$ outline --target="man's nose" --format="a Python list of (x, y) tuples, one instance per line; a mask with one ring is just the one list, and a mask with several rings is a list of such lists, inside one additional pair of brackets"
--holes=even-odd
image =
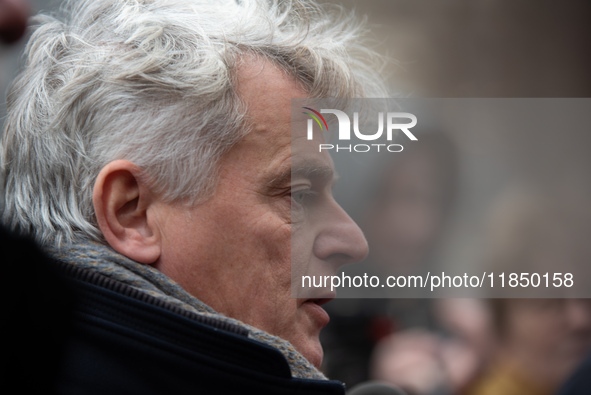
[(322, 222), (322, 229), (315, 241), (314, 246), (314, 255), (320, 259), (339, 266), (362, 261), (367, 255), (369, 251), (367, 241), (363, 233), (359, 227), (343, 209), (335, 202), (329, 211), (320, 219)]

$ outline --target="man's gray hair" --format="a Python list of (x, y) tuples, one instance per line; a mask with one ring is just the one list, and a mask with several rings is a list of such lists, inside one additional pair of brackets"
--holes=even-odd
[(215, 189), (220, 158), (249, 131), (245, 116), (246, 108), (236, 93), (236, 68), (247, 55), (270, 60), (294, 78), (311, 97), (339, 97), (384, 96), (372, 59), (377, 57), (360, 39), (364, 31), (363, 23), (335, 6), (321, 7), (307, 1), (263, 0), (70, 0), (63, 7), (63, 18), (41, 15), (34, 19), (35, 29), (25, 51), (25, 67), (8, 91), (7, 102), (8, 112), (2, 137), (1, 162), (5, 191), (3, 222), (15, 230), (33, 235), (41, 244), (88, 240), (103, 241), (94, 213), (92, 198), (93, 186), (100, 169), (113, 160), (126, 159), (138, 165), (153, 189), (169, 202), (178, 201), (195, 204), (211, 196)]

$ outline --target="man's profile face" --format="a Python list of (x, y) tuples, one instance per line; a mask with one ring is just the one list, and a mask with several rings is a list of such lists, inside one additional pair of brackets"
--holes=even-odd
[[(269, 62), (253, 61), (239, 69), (238, 94), (247, 105), (249, 121), (254, 129), (223, 158), (215, 196), (191, 209), (178, 204), (162, 204), (156, 217), (163, 236), (161, 256), (155, 266), (177, 282), (190, 293), (220, 312), (287, 340), (314, 365), (320, 366), (323, 353), (318, 339), (320, 331), (328, 322), (328, 316), (320, 306), (335, 295), (320, 295), (315, 299), (296, 299), (291, 296), (291, 263), (293, 247), (293, 264), (302, 266), (323, 265), (334, 267), (362, 260), (367, 253), (367, 244), (361, 231), (333, 199), (331, 191), (334, 169), (332, 161), (327, 154), (296, 154), (291, 148), (291, 98), (307, 96), (291, 79)], [(317, 172), (307, 171), (312, 166), (322, 170)], [(293, 223), (291, 212), (293, 204), (294, 210)]]

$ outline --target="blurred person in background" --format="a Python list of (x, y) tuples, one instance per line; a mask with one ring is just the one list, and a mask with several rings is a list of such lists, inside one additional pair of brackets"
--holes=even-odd
[[(505, 299), (440, 301), (440, 321), (444, 327), (455, 327), (459, 342), (454, 342), (424, 331), (413, 331), (394, 335), (383, 340), (376, 349), (373, 362), (373, 378), (396, 384), (413, 394), (518, 395), (553, 395), (591, 351), (591, 301), (587, 299), (570, 299), (564, 296), (552, 299)], [(509, 187), (491, 209), (487, 261), (492, 263), (491, 271), (508, 273), (512, 271), (535, 273), (559, 271), (567, 272), (570, 265), (585, 265), (591, 258), (591, 252), (587, 240), (591, 224), (591, 219), (583, 203), (570, 200), (568, 195), (537, 194), (523, 187)]]
[(370, 364), (371, 379), (389, 383), (405, 390), (410, 394), (422, 395), (458, 394), (463, 392), (484, 367), (492, 346), (490, 334), (490, 315), (479, 299), (439, 299), (433, 301), (432, 309), (437, 323), (436, 328), (416, 327), (395, 333), (383, 339), (374, 348)]
[[(430, 133), (423, 133), (418, 143), (384, 169), (384, 179), (378, 185), (374, 200), (367, 215), (361, 223), (370, 244), (370, 264), (382, 275), (406, 275), (426, 272), (436, 267), (438, 247), (450, 222), (459, 185), (459, 167), (457, 149), (451, 137), (443, 132), (438, 131)], [(466, 385), (479, 368), (480, 362), (476, 348), (487, 346), (483, 333), (487, 328), (488, 316), (478, 301), (463, 299), (441, 300), (424, 298), (418, 299), (406, 298), (381, 301), (395, 328), (389, 336), (379, 339), (372, 351), (368, 366), (370, 379), (388, 382), (414, 394), (430, 394), (454, 392)]]
[(13, 43), (21, 38), (25, 31), (27, 23), (27, 18), (29, 14), (29, 8), (25, 0), (0, 0), (0, 43), (9, 44)]
[(420, 140), (407, 145), (402, 152), (390, 158), (377, 169), (380, 175), (371, 188), (373, 192), (359, 221), (371, 247), (368, 264), (374, 272), (381, 275), (396, 274), (401, 275), (425, 268), (429, 268), (435, 257), (438, 245), (450, 218), (457, 192), (459, 175), (457, 149), (453, 140), (447, 133), (437, 130), (420, 130)]
[(571, 375), (591, 350), (591, 301), (587, 299), (492, 299), (491, 303), (496, 331), (496, 346), (488, 367), (472, 384), (465, 393), (471, 395), (515, 394), (532, 395), (555, 394), (558, 390)]
[[(471, 395), (513, 394), (534, 395), (554, 394), (574, 372), (577, 367), (591, 351), (591, 299), (570, 299), (567, 294), (547, 298), (491, 299), (489, 302), (494, 332), (494, 352), (488, 357), (488, 366), (465, 393)], [(591, 249), (587, 240), (591, 230), (591, 217), (586, 203), (575, 194), (565, 190), (540, 192), (530, 187), (520, 186), (508, 188), (499, 198), (491, 213), (488, 257), (494, 270), (507, 272), (516, 271), (528, 273), (567, 272), (575, 265), (587, 266), (591, 258)]]

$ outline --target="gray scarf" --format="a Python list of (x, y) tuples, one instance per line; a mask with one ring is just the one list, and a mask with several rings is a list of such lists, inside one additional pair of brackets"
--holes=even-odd
[(108, 247), (98, 243), (89, 242), (79, 244), (62, 246), (58, 248), (48, 248), (47, 252), (56, 259), (83, 268), (93, 270), (113, 279), (126, 284), (171, 304), (198, 314), (214, 317), (219, 320), (232, 323), (248, 330), (250, 338), (271, 346), (281, 352), (287, 360), (293, 377), (326, 380), (325, 376), (311, 364), (287, 341), (234, 319), (225, 316), (217, 312), (207, 305), (188, 293), (171, 279), (149, 265), (144, 265), (127, 258)]

